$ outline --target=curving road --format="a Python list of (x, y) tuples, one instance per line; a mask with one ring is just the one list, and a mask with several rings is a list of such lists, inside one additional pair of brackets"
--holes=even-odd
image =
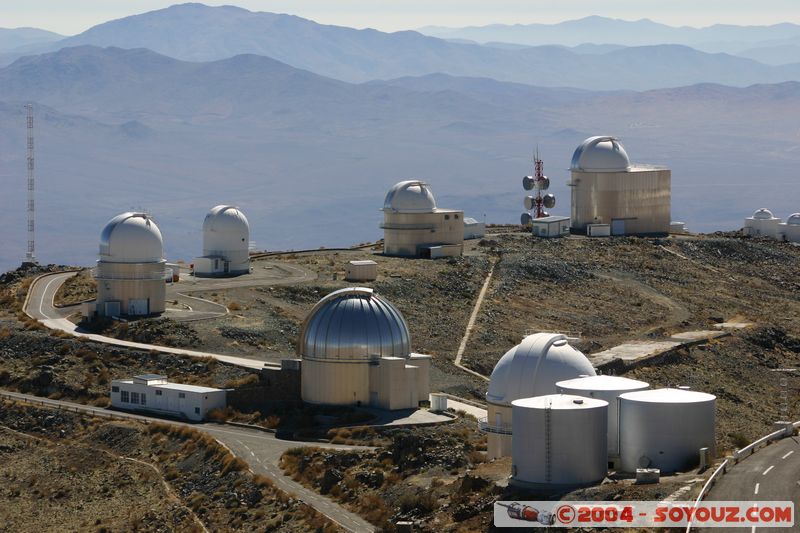
[[(355, 532), (373, 532), (375, 528), (359, 516), (341, 507), (334, 501), (304, 487), (283, 474), (278, 465), (280, 457), (288, 449), (309, 443), (301, 443), (277, 439), (274, 434), (250, 429), (206, 423), (202, 424), (190, 424), (137, 414), (117, 411), (111, 411), (107, 409), (12, 392), (0, 391), (0, 397), (4, 397), (103, 417), (111, 416), (145, 422), (157, 422), (188, 426), (207, 433), (229, 448), (234, 454), (247, 462), (253, 472), (270, 478), (279, 489), (292, 495), (315, 509), (348, 531)], [(372, 448), (367, 447), (336, 445), (315, 442), (312, 446), (341, 450), (356, 449), (367, 450)]]
[[(778, 441), (757, 451), (737, 464), (729, 468), (727, 473), (720, 478), (709, 492), (705, 501), (793, 501), (796, 515), (795, 532), (799, 529), (797, 518), (797, 513), (800, 508), (800, 438), (790, 437)], [(755, 530), (762, 532), (786, 532), (793, 529), (779, 528), (726, 528), (725, 532), (751, 532)], [(717, 529), (703, 528), (693, 528), (693, 530), (711, 533)]]
[(94, 341), (117, 346), (148, 351), (153, 350), (163, 353), (201, 358), (213, 358), (223, 362), (247, 368), (260, 369), (264, 368), (268, 363), (253, 359), (171, 347), (128, 341), (86, 332), (79, 329), (77, 325), (70, 321), (66, 317), (76, 312), (77, 306), (58, 308), (53, 303), (56, 292), (65, 281), (77, 273), (68, 272), (42, 276), (36, 279), (31, 286), (23, 310), (26, 314), (39, 321), (48, 328), (63, 331), (77, 337), (82, 337)]

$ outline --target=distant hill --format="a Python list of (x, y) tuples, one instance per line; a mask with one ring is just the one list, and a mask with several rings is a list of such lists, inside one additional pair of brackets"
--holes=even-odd
[(21, 47), (58, 41), (64, 38), (64, 36), (56, 33), (35, 28), (0, 28), (0, 52), (7, 52)]
[(419, 29), (421, 33), (447, 39), (465, 39), (480, 43), (499, 42), (522, 44), (533, 46), (551, 44), (574, 46), (586, 43), (605, 44), (612, 43), (628, 46), (643, 46), (661, 44), (681, 44), (705, 51), (735, 53), (753, 47), (758, 43), (764, 43), (782, 39), (800, 39), (800, 26), (788, 23), (765, 26), (743, 26), (719, 24), (701, 28), (669, 26), (646, 19), (631, 21), (594, 16), (552, 24), (517, 24), (513, 25), (495, 24), (457, 28), (429, 26)]
[(707, 54), (685, 46), (665, 45), (619, 48), (620, 44), (605, 47), (583, 46), (573, 51), (561, 46), (516, 47), (449, 42), (410, 31), (391, 33), (324, 25), (294, 16), (266, 13), (255, 13), (236, 7), (210, 7), (199, 4), (184, 4), (108, 22), (49, 46), (53, 49), (82, 45), (111, 46), (129, 49), (147, 48), (173, 58), (190, 61), (216, 61), (244, 54), (262, 55), (328, 77), (353, 82), (442, 73), (457, 76), (480, 77), (550, 87), (577, 87), (595, 90), (631, 89), (642, 90), (707, 82), (741, 86), (757, 83), (773, 83), (800, 79), (800, 65), (767, 66), (752, 60), (721, 54)]
[(521, 176), (531, 172), (530, 153), (538, 144), (558, 202), (554, 214), (570, 213), (566, 169), (575, 146), (591, 134), (621, 135), (632, 158), (638, 162), (669, 165), (673, 170), (673, 216), (697, 230), (733, 229), (757, 207), (768, 206), (781, 217), (798, 210), (800, 153), (796, 117), (800, 115), (800, 83), (792, 82), (739, 88), (710, 84), (642, 92), (551, 88), (440, 74), (355, 84), (329, 79), (262, 56), (244, 55), (213, 62), (184, 62), (141, 49), (100, 48), (85, 46), (22, 59), (0, 71), (0, 146), (4, 147), (0, 176), (4, 187), (0, 225), (7, 229), (0, 252), (0, 270), (18, 262), (25, 244), (25, 100), (35, 101), (37, 165), (37, 244), (40, 260), (90, 264), (95, 256), (99, 230), (112, 215), (133, 208), (148, 208), (159, 220), (170, 259), (190, 259), (200, 251), (200, 226), (207, 208), (224, 201), (240, 205), (249, 217), (257, 247), (275, 249), (346, 245), (380, 237), (378, 209), (390, 184), (414, 176), (430, 181), (440, 206), (464, 208), (470, 216), (495, 222), (515, 222), (522, 208)]

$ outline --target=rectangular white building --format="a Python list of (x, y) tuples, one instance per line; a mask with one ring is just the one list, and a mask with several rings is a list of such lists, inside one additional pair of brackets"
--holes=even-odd
[(166, 376), (154, 374), (145, 374), (128, 379), (111, 381), (111, 407), (124, 410), (147, 411), (197, 421), (204, 420), (209, 410), (226, 407), (226, 390), (208, 387), (174, 383), (168, 383)]
[(347, 262), (345, 279), (348, 281), (373, 281), (377, 279), (377, 263), (372, 260), (355, 260)]
[(532, 221), (532, 232), (534, 236), (546, 238), (554, 238), (566, 236), (570, 234), (570, 217), (558, 216), (547, 216), (549, 217), (535, 218)]

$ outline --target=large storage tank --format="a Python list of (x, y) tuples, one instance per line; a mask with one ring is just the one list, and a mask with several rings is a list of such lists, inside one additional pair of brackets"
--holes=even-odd
[(642, 390), (649, 389), (648, 383), (623, 377), (604, 375), (599, 375), (573, 379), (559, 382), (555, 385), (560, 393), (599, 399), (609, 402), (608, 415), (608, 427), (607, 438), (609, 459), (619, 456), (619, 448), (618, 399), (621, 394)]
[(490, 382), (486, 396), (487, 404), (487, 419), (481, 423), (482, 430), (488, 433), (487, 442), (487, 454), (490, 459), (511, 455), (512, 411), (511, 405), (514, 400), (557, 393), (556, 383), (560, 381), (585, 376), (595, 376), (595, 370), (585, 355), (570, 345), (565, 335), (554, 333), (537, 333), (525, 337), (520, 343), (504, 354), (495, 366), (490, 378)]
[(607, 475), (607, 445), (606, 436), (608, 403), (602, 400), (569, 395), (556, 394), (516, 400), (512, 402), (513, 415), (512, 458), (512, 483), (533, 488), (556, 489), (594, 484), (602, 480)]
[(667, 388), (626, 393), (619, 396), (619, 413), (621, 466), (624, 471), (633, 472), (638, 468), (657, 468), (664, 472), (684, 471), (697, 465), (699, 461), (699, 449), (708, 447), (713, 457), (715, 444), (715, 395), (681, 389)]

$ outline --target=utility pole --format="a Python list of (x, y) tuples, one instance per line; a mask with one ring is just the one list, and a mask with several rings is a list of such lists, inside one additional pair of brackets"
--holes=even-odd
[(34, 156), (34, 132), (33, 105), (29, 103), (25, 105), (27, 112), (27, 188), (28, 192), (27, 199), (27, 244), (26, 263), (36, 264), (35, 251), (35, 176), (34, 171), (35, 167)]

